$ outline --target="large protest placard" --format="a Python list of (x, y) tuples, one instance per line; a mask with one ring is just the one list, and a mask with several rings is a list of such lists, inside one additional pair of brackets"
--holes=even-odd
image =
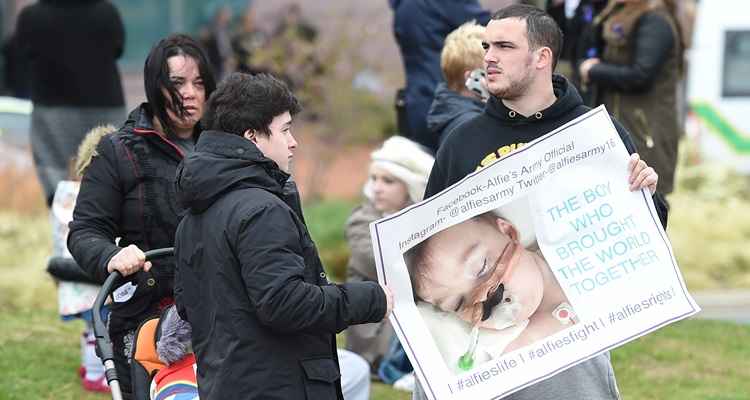
[(470, 175), (444, 191), (397, 214), (370, 224), (379, 279), (392, 289), (395, 302), (391, 322), (412, 363), (429, 399), (496, 399), (538, 382), (588, 359), (666, 325), (697, 313), (699, 308), (688, 293), (648, 190), (629, 191), (627, 162), (630, 157), (605, 109), (599, 107)]

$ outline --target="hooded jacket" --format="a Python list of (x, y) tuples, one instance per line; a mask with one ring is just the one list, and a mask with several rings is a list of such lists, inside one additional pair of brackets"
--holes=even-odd
[[(133, 243), (144, 251), (173, 246), (174, 234), (182, 211), (177, 203), (172, 182), (178, 165), (184, 156), (183, 151), (154, 128), (149, 103), (144, 103), (132, 111), (124, 125), (117, 132), (104, 136), (98, 143), (95, 153), (85, 171), (76, 203), (68, 237), (68, 248), (78, 264), (99, 283), (108, 277), (107, 266), (111, 258), (123, 248)], [(131, 296), (120, 297), (113, 303), (109, 326), (110, 333), (114, 334), (134, 329), (149, 316), (158, 315), (160, 307), (172, 301), (173, 289), (174, 259), (170, 257), (153, 261), (153, 268), (147, 272), (142, 270), (128, 277), (126, 281), (135, 286)]]
[(468, 97), (449, 89), (445, 83), (439, 83), (435, 92), (435, 96), (427, 116), (427, 126), (432, 135), (431, 139), (435, 140), (426, 145), (435, 153), (446, 139), (451, 131), (463, 123), (480, 114), (484, 109), (485, 103), (475, 97)]
[(412, 140), (429, 147), (430, 135), (426, 123), (426, 116), (432, 102), (436, 85), (444, 80), (440, 65), (440, 56), (446, 36), (465, 22), (476, 20), (479, 25), (486, 25), (490, 19), (490, 13), (482, 8), (478, 0), (388, 0), (394, 13), (393, 30), (395, 38), (399, 46), (404, 66), (406, 79), (405, 96), (406, 117), (410, 132), (401, 132)]
[[(584, 105), (580, 96), (574, 87), (563, 76), (555, 75), (553, 79), (554, 92), (557, 99), (551, 106), (535, 115), (526, 117), (506, 107), (501, 100), (494, 96), (490, 97), (483, 113), (458, 128), (447, 139), (439, 151), (428, 182), (425, 197), (429, 197), (457, 182), (470, 173), (489, 164), (505, 155), (546, 134), (587, 112), (591, 109)], [(635, 152), (635, 147), (630, 137), (621, 125), (614, 121), (619, 134), (629, 152)]]
[[(483, 113), (457, 128), (447, 139), (438, 152), (426, 189), (425, 198), (430, 197), (462, 179), (468, 174), (486, 166), (505, 155), (546, 134), (589, 111), (589, 107), (585, 106), (576, 89), (562, 75), (554, 75), (552, 79), (556, 101), (548, 108), (528, 117), (523, 116), (505, 106), (501, 100), (494, 96), (490, 97)], [(628, 132), (614, 117), (613, 122), (625, 146), (629, 153), (637, 152), (636, 147)], [(666, 227), (667, 207), (662, 195), (656, 194), (655, 199), (662, 224)]]
[(192, 324), (194, 349), (198, 363), (198, 382), (201, 399), (341, 399), (340, 375), (336, 353), (335, 334), (354, 324), (381, 321), (386, 311), (386, 297), (376, 281), (335, 285), (328, 282), (316, 249), (303, 220), (295, 192), (285, 194), (284, 187), (289, 178), (250, 141), (240, 136), (216, 131), (206, 131), (199, 137), (195, 152), (186, 158), (177, 173), (176, 183), (178, 198), (189, 211), (179, 225), (175, 244), (177, 261), (176, 300), (182, 315)]
[[(525, 117), (506, 107), (499, 98), (491, 96), (483, 113), (457, 128), (440, 148), (428, 184), (425, 197), (430, 197), (460, 180), (470, 173), (489, 164), (503, 156), (563, 125), (590, 110), (583, 102), (576, 89), (562, 76), (554, 75), (553, 88), (557, 100), (549, 107), (529, 117)], [(573, 399), (619, 399), (614, 376), (608, 353), (604, 353), (509, 396), (505, 400)], [(616, 128), (628, 151), (632, 153), (636, 151), (634, 144), (623, 127), (613, 119)], [(666, 226), (666, 204), (658, 192), (654, 199), (662, 224)]]

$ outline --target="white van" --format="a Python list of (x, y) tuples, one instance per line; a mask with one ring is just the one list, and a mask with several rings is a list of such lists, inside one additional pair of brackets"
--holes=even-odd
[(693, 37), (693, 45), (689, 55), (688, 86), (688, 97), (690, 112), (687, 123), (687, 133), (697, 142), (703, 162), (724, 162), (733, 165), (744, 174), (750, 174), (750, 2), (746, 0), (702, 0), (699, 4)]

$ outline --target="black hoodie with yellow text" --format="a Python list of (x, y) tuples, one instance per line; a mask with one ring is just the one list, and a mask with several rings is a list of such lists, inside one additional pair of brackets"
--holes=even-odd
[[(505, 106), (501, 100), (494, 96), (489, 97), (485, 111), (453, 130), (440, 148), (428, 181), (425, 198), (430, 197), (459, 181), (469, 174), (484, 167), (540, 137), (554, 130), (589, 111), (589, 107), (584, 105), (582, 99), (576, 89), (562, 76), (554, 75), (552, 79), (554, 91), (557, 100), (547, 108), (527, 117)], [(613, 122), (627, 150), (631, 154), (637, 152), (635, 145), (629, 134), (621, 124), (613, 118)], [(667, 215), (667, 205), (662, 196), (657, 193), (654, 198), (662, 224), (666, 227)]]

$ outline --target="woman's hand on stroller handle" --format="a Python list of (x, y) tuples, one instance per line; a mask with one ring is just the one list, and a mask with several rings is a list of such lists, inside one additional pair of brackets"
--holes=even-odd
[(128, 276), (142, 269), (145, 271), (149, 271), (152, 265), (151, 261), (147, 261), (145, 253), (135, 245), (131, 244), (121, 250), (111, 258), (107, 266), (108, 272), (118, 271), (123, 276)]

